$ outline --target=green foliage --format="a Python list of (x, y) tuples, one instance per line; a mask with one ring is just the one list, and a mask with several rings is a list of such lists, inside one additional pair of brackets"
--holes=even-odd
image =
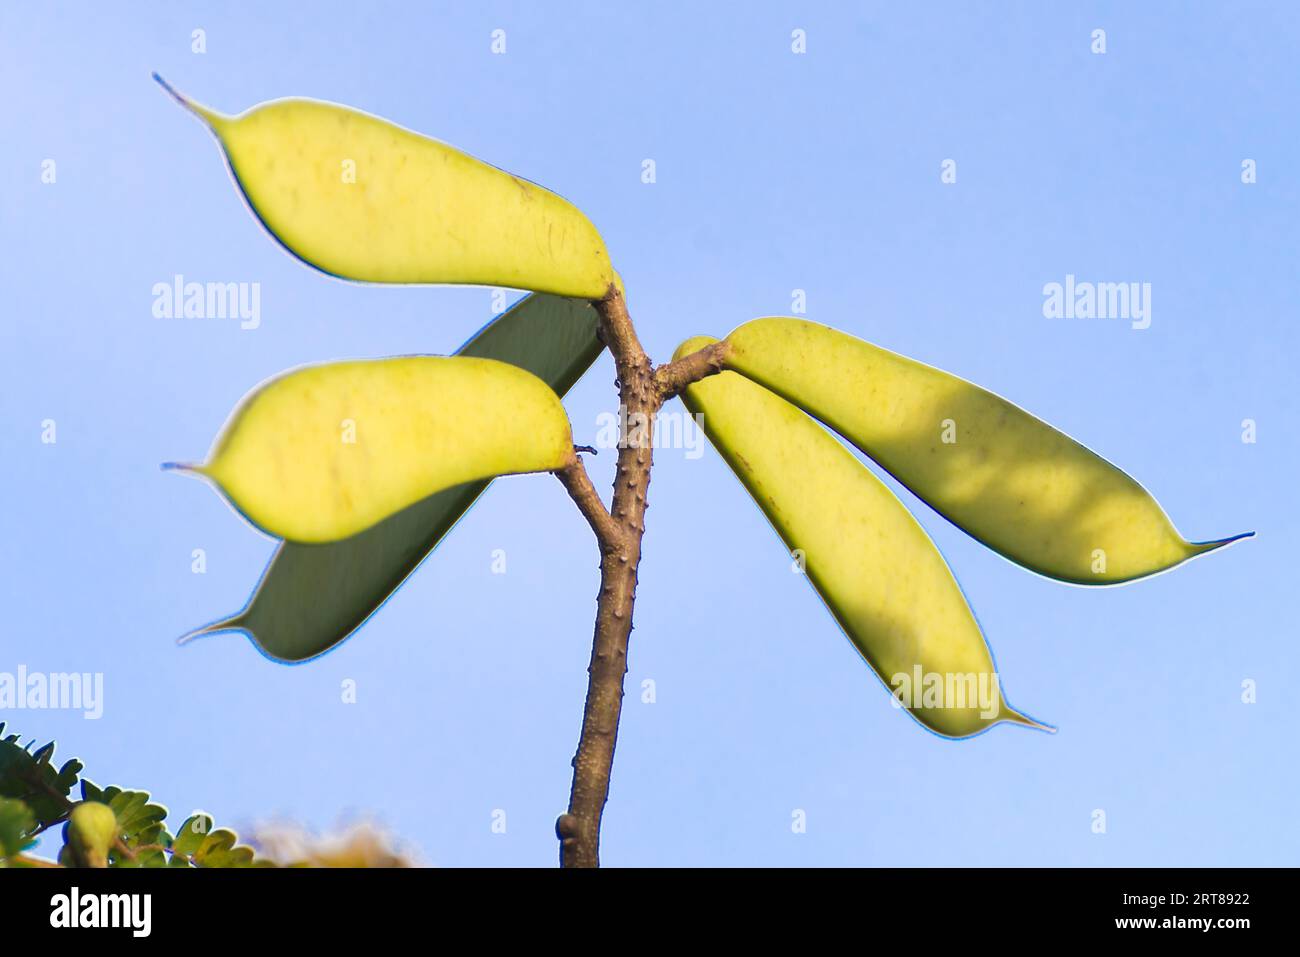
[(237, 838), (234, 832), (226, 829), (215, 829), (206, 834), (198, 848), (190, 857), (194, 865), (200, 867), (250, 867), (254, 861), (254, 854), (251, 848), (237, 844)]
[[(22, 856), (42, 833), (62, 823), (64, 843), (57, 857), (62, 866), (155, 867), (244, 867), (256, 864), (253, 848), (240, 844), (233, 830), (213, 828), (212, 818), (205, 814), (194, 814), (183, 823), (175, 839), (166, 827), (167, 807), (151, 802), (149, 792), (109, 786), (102, 789), (90, 781), (78, 778), (83, 766), (79, 760), (69, 760), (56, 771), (52, 761), (55, 746), (52, 742), (33, 752), (33, 742), (22, 747), (16, 734), (3, 737), (4, 725), (0, 722), (0, 867), (44, 862)], [(104, 863), (95, 864), (96, 855), (87, 851), (89, 846), (105, 835), (91, 832), (104, 826), (102, 817), (79, 814), (96, 822), (90, 825), (70, 820), (77, 808), (87, 809), (95, 805), (104, 805), (113, 813), (108, 826), (116, 822), (116, 833), (108, 843)], [(81, 802), (69, 796), (80, 780)]]
[(35, 828), (35, 816), (28, 805), (23, 801), (11, 798), (0, 798), (0, 860), (8, 858), (19, 853), (29, 843), (28, 836)]
[(190, 857), (196, 854), (213, 828), (213, 818), (200, 812), (187, 819), (178, 830), (172, 846), (178, 856), (173, 859), (172, 866), (184, 866)]
[(35, 817), (35, 829), (42, 830), (63, 820), (69, 807), (68, 795), (76, 784), (83, 765), (76, 759), (69, 760), (56, 770), (53, 761), (55, 746), (53, 741), (33, 752), (34, 740), (25, 746), (21, 745), (18, 734), (4, 735), (5, 724), (0, 721), (0, 797), (15, 798), (23, 802)]

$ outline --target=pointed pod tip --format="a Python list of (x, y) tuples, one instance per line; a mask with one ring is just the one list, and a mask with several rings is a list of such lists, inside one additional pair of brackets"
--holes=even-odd
[(184, 646), (197, 639), (221, 632), (237, 629), (241, 621), (240, 616), (232, 618), (220, 620), (201, 627), (179, 637), (175, 641), (176, 646)]
[(1221, 539), (1194, 543), (1190, 543), (1197, 555), (1204, 554), (1255, 536), (1256, 531), (1248, 531)]
[(158, 72), (154, 71), (151, 75), (153, 80), (177, 103), (215, 129), (226, 117), (191, 100), (166, 81)]
[(204, 474), (205, 470), (205, 466), (201, 464), (178, 462), (164, 462), (160, 464), (160, 469), (164, 471), (177, 471), (185, 473), (191, 473)]
[(152, 71), (151, 77), (163, 90), (177, 102), (188, 109), (190, 105), (187, 99), (160, 75), (157, 71)]
[(1057, 733), (1058, 728), (1039, 721), (1008, 707), (1001, 716), (1001, 720), (1051, 734)]

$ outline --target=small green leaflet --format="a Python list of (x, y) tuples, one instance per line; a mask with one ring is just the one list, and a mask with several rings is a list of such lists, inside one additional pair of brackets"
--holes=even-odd
[(4, 859), (17, 854), (25, 848), (29, 842), (29, 836), (36, 828), (36, 817), (26, 803), (18, 799), (0, 797), (0, 867)]
[(4, 723), (0, 721), (0, 796), (22, 800), (34, 815), (37, 827), (46, 827), (62, 819), (69, 804), (69, 795), (84, 765), (78, 760), (70, 759), (57, 769), (52, 762), (55, 747), (53, 741), (33, 752), (31, 743), (24, 747), (20, 744), (18, 734), (4, 734)]

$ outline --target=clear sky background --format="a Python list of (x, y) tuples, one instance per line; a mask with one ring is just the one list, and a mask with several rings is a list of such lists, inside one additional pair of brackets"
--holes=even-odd
[[(202, 484), (158, 471), (159, 462), (200, 458), (237, 400), (264, 377), (307, 361), (453, 350), (491, 316), (489, 290), (358, 286), (323, 278), (282, 253), (243, 207), (210, 135), (149, 81), (153, 69), (197, 99), (232, 113), (277, 96), (304, 95), (353, 105), (454, 144), (574, 200), (605, 235), (647, 350), (663, 361), (683, 338), (790, 311), (792, 290), (806, 289), (808, 316), (981, 383), (1045, 418), (1139, 478), (1193, 541), (1256, 529), (1258, 537), (1149, 581), (1090, 591), (1037, 578), (992, 554), (903, 493), (950, 561), (986, 632), (1011, 702), (1061, 729), (1055, 736), (1004, 726), (969, 742), (941, 741), (894, 708), (718, 455), (657, 454), (625, 707), (602, 850), (609, 865), (1087, 865), (1296, 864), (1300, 843), (1295, 823), (1297, 347), (1297, 8), (1291, 3), (449, 4), (7, 3), (0, 9), (0, 220), (2, 478), (0, 670), (104, 672), (103, 719), (62, 711), (0, 711), (13, 728), (85, 759), (91, 780), (148, 789), (178, 817), (199, 806), (237, 827), (281, 816), (326, 829), (348, 814), (372, 813), (436, 865), (552, 865), (554, 817), (565, 808), (585, 688), (597, 579), (595, 543), (557, 481), (541, 475), (499, 481), (390, 603), (344, 646), (302, 667), (272, 664), (236, 633), (176, 648), (178, 634), (242, 607), (274, 548)], [(192, 280), (261, 283), (261, 326), (153, 318), (151, 287), (179, 273)], [(1042, 287), (1066, 278), (1152, 284), (1152, 325), (1044, 318)], [(578, 443), (595, 439), (597, 414), (614, 408), (612, 363), (604, 356), (567, 399)], [(607, 453), (589, 462), (603, 491), (614, 463)], [(41, 444), (42, 420), (57, 420), (57, 444)], [(191, 574), (194, 548), (207, 551), (207, 574)], [(506, 30), (507, 53), (491, 54), (492, 30)], [(793, 29), (806, 30), (807, 54), (791, 53)], [(506, 550), (507, 574), (492, 574), (492, 550)], [(1243, 680), (1257, 681), (1258, 703), (1242, 704)], [(1089, 52), (1095, 28), (1106, 30), (1106, 54)], [(1240, 182), (1246, 158), (1257, 161), (1258, 183)], [(947, 158), (957, 160), (957, 183), (939, 181)], [(640, 181), (645, 158), (656, 160), (657, 183)], [(57, 182), (41, 183), (43, 160), (56, 160)], [(1245, 418), (1257, 421), (1258, 442), (1242, 443)], [(344, 680), (357, 682), (357, 703), (341, 703)], [(206, 53), (190, 51), (194, 29), (206, 30)]]

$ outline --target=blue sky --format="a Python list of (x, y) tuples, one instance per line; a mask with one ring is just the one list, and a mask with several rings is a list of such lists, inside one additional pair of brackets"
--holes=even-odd
[[(490, 317), (489, 290), (355, 286), (314, 274), (280, 251), (243, 207), (208, 134), (151, 83), (152, 69), (198, 100), (230, 112), (288, 94), (345, 102), (449, 142), (574, 200), (605, 235), (647, 350), (663, 361), (683, 338), (790, 311), (793, 289), (806, 290), (807, 316), (971, 379), (1028, 408), (1137, 476), (1194, 541), (1255, 529), (1258, 537), (1144, 583), (1094, 590), (1058, 585), (1011, 566), (902, 493), (950, 561), (986, 632), (1011, 701), (1061, 730), (1054, 736), (1002, 726), (970, 742), (943, 742), (895, 710), (716, 453), (657, 455), (623, 721), (602, 850), (606, 864), (977, 865), (1295, 864), (1293, 703), (1299, 675), (1294, 616), (1296, 424), (1297, 14), (1292, 4), (1118, 4), (512, 4), (139, 4), (126, 11), (74, 3), (0, 9), (0, 220), (3, 224), (0, 442), (6, 509), (0, 561), (7, 597), (0, 670), (103, 672), (104, 717), (54, 710), (0, 711), (12, 728), (82, 757), (96, 783), (148, 788), (180, 817), (198, 806), (237, 826), (282, 816), (327, 829), (348, 813), (369, 812), (407, 839), (428, 864), (550, 866), (581, 716), (598, 571), (591, 534), (553, 478), (500, 480), (384, 610), (339, 650), (299, 668), (273, 665), (237, 634), (175, 647), (175, 636), (242, 606), (274, 548), (201, 484), (158, 471), (159, 462), (199, 458), (244, 391), (283, 368), (332, 358), (451, 351)], [(261, 326), (153, 318), (151, 288), (174, 277), (261, 284)], [(1152, 324), (1043, 317), (1043, 286), (1066, 279), (1152, 284)], [(614, 405), (611, 362), (604, 356), (566, 401), (579, 443)], [(605, 490), (613, 457), (588, 463)], [(193, 549), (206, 550), (207, 574), (191, 573)], [(806, 30), (807, 53), (791, 52), (792, 30)], [(506, 54), (490, 52), (492, 30), (505, 30)], [(956, 160), (957, 182), (941, 183), (943, 160)], [(1106, 30), (1106, 53), (1091, 53), (1093, 30)], [(506, 551), (507, 573), (492, 574), (493, 550)], [(1256, 421), (1257, 442), (1242, 443), (1242, 420)], [(1256, 160), (1257, 183), (1242, 183), (1244, 159)], [(41, 443), (44, 420), (56, 421), (57, 443)], [(192, 53), (192, 30), (205, 30), (206, 53)], [(1256, 681), (1257, 703), (1241, 702), (1244, 680)]]

